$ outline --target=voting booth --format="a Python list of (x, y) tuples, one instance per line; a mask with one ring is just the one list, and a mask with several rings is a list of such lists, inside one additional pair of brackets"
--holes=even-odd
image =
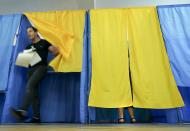
[[(0, 82), (1, 114), (1, 123), (14, 123), (18, 122), (11, 116), (9, 110), (10, 105), (17, 108), (21, 104), (23, 97), (27, 80), (26, 78), (27, 67), (40, 61), (40, 57), (32, 50), (25, 50), (26, 46), (31, 43), (27, 38), (26, 29), (32, 25), (39, 29), (40, 36), (61, 48), (62, 53), (55, 58), (50, 55), (49, 58), (50, 66), (54, 69), (48, 72), (44, 80), (40, 83), (41, 117), (42, 122), (58, 122), (81, 123), (116, 122), (118, 118), (117, 108), (124, 106), (130, 106), (131, 103), (127, 103), (124, 101), (114, 101), (114, 98), (126, 98), (128, 95), (117, 90), (125, 88), (126, 82), (129, 81), (127, 74), (128, 69), (129, 64), (133, 75), (132, 83), (136, 86), (135, 91), (135, 97), (136, 102), (135, 115), (138, 122), (150, 122), (177, 123), (190, 122), (189, 79), (189, 65), (188, 52), (189, 28), (190, 5), (174, 5), (172, 6), (166, 6), (119, 9), (114, 9), (67, 11), (33, 12), (14, 15), (4, 15), (0, 16), (0, 42), (0, 69), (1, 78)], [(112, 90), (112, 97), (106, 97), (105, 92)], [(168, 93), (172, 96), (170, 100), (162, 103), (163, 99), (168, 98)], [(159, 91), (167, 90), (167, 94), (161, 94)], [(155, 101), (160, 104), (155, 104), (151, 99), (156, 97)], [(138, 79), (138, 76), (144, 76), (143, 79)], [(130, 118), (125, 110), (126, 118)], [(178, 99), (181, 94), (183, 100)], [(176, 86), (175, 91), (171, 88)], [(142, 102), (136, 99), (141, 98)], [(131, 58), (129, 63), (127, 58)], [(156, 71), (160, 75), (155, 75)], [(148, 72), (149, 68), (153, 71)], [(143, 86), (139, 85), (141, 81)], [(147, 87), (148, 90), (142, 90)], [(160, 86), (162, 85), (170, 85), (168, 86)], [(32, 114), (32, 110), (28, 113)], [(117, 78), (112, 77), (117, 75)], [(180, 90), (177, 93), (176, 89)], [(159, 77), (161, 79), (154, 79)], [(159, 80), (158, 84), (155, 82)], [(99, 95), (102, 99), (98, 98)], [(178, 15), (179, 13), (184, 15)], [(163, 95), (163, 98), (159, 97)], [(183, 101), (185, 106), (183, 107)]]

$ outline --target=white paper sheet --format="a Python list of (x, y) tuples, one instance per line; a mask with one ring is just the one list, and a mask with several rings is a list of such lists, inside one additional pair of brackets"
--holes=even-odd
[(17, 57), (16, 64), (18, 66), (25, 67), (29, 67), (30, 64), (32, 66), (40, 62), (41, 61), (41, 57), (39, 56), (37, 52), (34, 51), (30, 52), (32, 51), (28, 51), (24, 50), (26, 51), (19, 53)]

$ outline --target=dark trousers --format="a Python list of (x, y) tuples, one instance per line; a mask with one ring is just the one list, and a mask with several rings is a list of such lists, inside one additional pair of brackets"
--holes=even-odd
[(26, 90), (23, 103), (21, 107), (21, 110), (23, 110), (27, 111), (30, 105), (32, 105), (32, 108), (34, 113), (34, 117), (36, 117), (40, 118), (40, 107), (39, 90), (39, 85), (40, 81), (44, 78), (47, 72), (47, 66), (43, 65), (40, 65), (33, 67), (28, 70), (28, 79), (26, 87)]

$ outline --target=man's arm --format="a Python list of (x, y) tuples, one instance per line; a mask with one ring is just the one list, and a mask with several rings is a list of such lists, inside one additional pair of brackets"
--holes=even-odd
[(59, 53), (59, 49), (56, 47), (51, 45), (51, 46), (48, 47), (49, 52), (50, 52), (55, 56), (57, 56)]

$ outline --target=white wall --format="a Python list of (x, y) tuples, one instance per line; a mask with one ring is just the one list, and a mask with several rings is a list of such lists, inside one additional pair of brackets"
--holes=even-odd
[(40, 11), (57, 10), (63, 10), (80, 9), (86, 9), (93, 8), (93, 0), (0, 0), (0, 14), (13, 13), (19, 13), (29, 11)]
[(81, 9), (90, 9), (94, 8), (94, 0), (76, 0), (77, 2), (78, 8)]
[(117, 8), (122, 7), (120, 8), (128, 7), (143, 6), (159, 5), (166, 5), (181, 4), (190, 4), (190, 0), (94, 0), (94, 4), (95, 8)]
[(160, 5), (180, 4), (190, 4), (190, 0), (0, 0), (0, 14), (15, 13), (19, 13), (31, 11), (40, 11), (59, 10), (65, 10), (82, 9), (101, 8), (113, 8), (126, 7), (141, 6)]

